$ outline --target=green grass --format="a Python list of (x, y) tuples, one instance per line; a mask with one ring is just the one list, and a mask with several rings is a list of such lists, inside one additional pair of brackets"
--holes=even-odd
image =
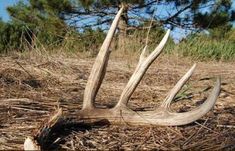
[[(175, 44), (171, 38), (169, 38), (164, 51), (162, 53), (175, 55), (176, 54), (181, 57), (187, 57), (191, 58), (195, 60), (206, 61), (212, 61), (210, 60), (218, 61), (230, 61), (235, 60), (235, 38), (229, 38), (229, 36), (222, 38), (215, 38), (209, 35), (197, 34), (191, 36), (177, 44)], [(145, 44), (145, 38), (146, 38), (144, 33), (140, 34), (133, 33), (132, 35), (128, 35), (128, 36), (125, 40), (125, 45), (121, 47), (117, 47), (118, 51), (124, 52), (128, 51), (129, 53), (138, 51), (142, 51), (139, 49), (142, 48)], [(149, 47), (148, 47), (150, 51), (153, 51), (156, 46), (157, 46), (164, 34), (164, 32), (160, 34), (159, 35), (155, 34), (149, 36)]]
[(235, 42), (233, 41), (222, 39), (218, 40), (209, 38), (210, 37), (202, 36), (196, 36), (198, 37), (194, 37), (180, 43), (175, 46), (174, 50), (167, 50), (173, 53), (175, 52), (182, 56), (193, 57), (191, 58), (204, 61), (207, 60), (228, 61), (234, 60), (235, 58)]
[[(233, 30), (223, 38), (213, 38), (208, 35), (203, 35), (197, 34), (190, 36), (178, 44), (174, 44), (173, 39), (169, 38), (164, 50), (163, 53), (172, 55), (176, 54), (181, 57), (189, 57), (195, 60), (206, 61), (214, 60), (219, 61), (230, 61), (235, 60), (235, 31)], [(46, 44), (42, 43), (37, 37), (36, 40), (36, 50), (42, 49), (44, 53), (48, 53), (56, 51), (67, 53), (88, 52), (92, 56), (96, 56), (103, 41), (106, 34), (98, 30), (96, 31), (88, 30), (82, 34), (78, 34), (72, 31), (68, 33), (62, 43), (58, 45), (57, 43)], [(123, 41), (125, 42), (121, 46), (116, 35), (114, 38), (111, 47), (112, 50), (116, 50), (122, 53), (126, 53), (131, 54), (134, 52), (141, 52), (141, 47), (142, 49), (146, 42), (146, 31), (137, 31), (127, 34), (127, 37)], [(149, 51), (153, 51), (158, 44), (161, 40), (165, 33), (165, 31), (160, 29), (155, 32), (151, 31), (149, 37), (148, 42), (149, 48), (148, 46)], [(18, 50), (8, 48), (10, 49), (3, 50), (5, 49), (0, 47), (0, 52), (4, 53), (13, 51), (13, 52)], [(28, 49), (27, 45), (26, 43), (24, 48), (23, 46), (19, 51), (23, 48), (22, 52)], [(34, 49), (31, 51), (35, 51)], [(1, 41), (0, 44), (1, 47)]]

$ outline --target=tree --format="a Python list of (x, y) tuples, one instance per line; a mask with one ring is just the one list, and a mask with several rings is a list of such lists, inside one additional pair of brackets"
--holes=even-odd
[[(27, 5), (26, 3), (24, 7), (28, 10), (27, 14), (22, 15), (25, 17), (17, 17), (19, 13), (22, 14), (16, 6), (10, 7), (8, 9), (10, 15), (21, 20), (26, 20), (25, 16), (33, 22), (37, 22), (37, 18), (43, 19), (55, 17), (66, 22), (70, 26), (76, 27), (80, 30), (89, 27), (95, 28), (100, 27), (107, 29), (111, 21), (117, 10), (121, 5), (125, 6), (124, 12), (121, 19), (122, 19), (119, 28), (125, 31), (138, 28), (142, 29), (146, 27), (140, 26), (146, 21), (153, 19), (153, 26), (166, 26), (169, 28), (173, 28), (177, 27), (187, 29), (196, 29), (215, 28), (234, 20), (235, 12), (232, 8), (232, 0), (159, 0), (115, 0), (111, 1), (105, 0), (29, 0)], [(31, 14), (35, 14), (36, 17), (32, 17)], [(18, 6), (24, 6), (22, 4)]]
[(62, 42), (69, 28), (75, 29), (75, 31), (82, 32), (88, 29), (96, 29), (98, 28), (103, 30), (108, 29), (113, 17), (121, 6), (124, 6), (124, 11), (119, 24), (119, 39), (123, 40), (127, 34), (132, 33), (133, 30), (138, 29), (148, 29), (150, 20), (152, 25), (153, 30), (168, 28), (174, 29), (179, 28), (196, 31), (206, 29), (210, 31), (217, 31), (217, 29), (223, 29), (220, 33), (224, 33), (230, 30), (231, 26), (230, 22), (234, 20), (235, 12), (232, 8), (232, 0), (152, 0), (115, 0), (111, 1), (105, 0), (30, 0), (26, 1), (21, 1), (15, 5), (10, 7), (7, 9), (12, 19), (11, 24), (20, 24), (26, 28), (32, 40), (28, 42), (34, 46), (35, 36), (43, 43), (48, 44), (56, 42), (58, 44)]
[[(99, 26), (102, 25), (106, 27), (105, 25), (109, 24), (111, 19), (110, 15), (114, 15), (116, 11), (122, 5), (126, 6), (122, 18), (127, 25), (128, 25), (128, 29), (133, 29), (133, 27), (137, 28), (144, 22), (152, 18), (153, 17), (155, 26), (168, 26), (171, 28), (178, 27), (183, 28), (198, 29), (211, 28), (216, 27), (233, 20), (234, 18), (234, 10), (231, 9), (232, 1), (230, 0), (167, 0), (118, 0), (110, 1), (104, 0), (78, 0), (73, 3), (73, 8), (69, 10), (65, 10), (66, 15), (65, 19), (69, 21), (70, 25), (73, 25), (79, 28)], [(81, 22), (82, 19), (83, 25)]]
[[(234, 20), (235, 12), (232, 8), (232, 1), (230, 0), (163, 0), (116, 0), (112, 1), (102, 0), (79, 0), (77, 4), (73, 9), (69, 11), (66, 19), (68, 19), (70, 24), (82, 30), (85, 27), (101, 27), (106, 28), (112, 19), (110, 16), (114, 14), (121, 5), (125, 6), (124, 12), (121, 18), (119, 25), (119, 33), (120, 31), (119, 39), (121, 40), (120, 44), (124, 42), (122, 41), (128, 32), (134, 29), (145, 29), (149, 27), (149, 25), (146, 26), (146, 21), (153, 20), (152, 24), (152, 28), (158, 28), (165, 27), (173, 29), (179, 28), (192, 31), (200, 31), (206, 29), (212, 32), (216, 31), (220, 29), (220, 33), (224, 33), (230, 30), (231, 26), (230, 22)], [(73, 18), (68, 17), (71, 15), (77, 16)]]
[(23, 43), (22, 41), (23, 39), (21, 38), (25, 35), (26, 36), (27, 34), (23, 29), (21, 25), (16, 23), (12, 24), (13, 23), (6, 23), (1, 20), (0, 21), (0, 52), (7, 52), (9, 50), (21, 50), (23, 46), (22, 43)]
[[(56, 5), (55, 7), (52, 1), (40, 0), (30, 0), (29, 3), (25, 3), (22, 1), (18, 2), (16, 5), (8, 7), (7, 10), (10, 15), (12, 19), (11, 22), (12, 25), (20, 24), (26, 30), (28, 34), (27, 35), (28, 38), (26, 38), (31, 48), (35, 46), (36, 41), (35, 40), (36, 36), (40, 41), (41, 43), (46, 44), (56, 43), (60, 43), (66, 33), (66, 30), (67, 26), (60, 12), (67, 9), (65, 3), (58, 3), (57, 7)], [(53, 5), (53, 8), (50, 7), (50, 5)], [(62, 8), (60, 7), (65, 6)]]

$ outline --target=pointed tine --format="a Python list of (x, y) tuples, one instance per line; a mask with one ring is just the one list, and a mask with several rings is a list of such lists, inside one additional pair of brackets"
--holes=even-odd
[(163, 38), (160, 43), (155, 49), (149, 56), (150, 59), (151, 57), (151, 61), (153, 61), (159, 56), (163, 49), (163, 48), (165, 45), (167, 41), (170, 34), (170, 29), (168, 29), (164, 37)]
[[(166, 43), (170, 33), (170, 31), (169, 29), (163, 38), (160, 43), (152, 53), (147, 57), (143, 60), (142, 61), (140, 60), (134, 72), (128, 82), (125, 88), (124, 88), (120, 98), (116, 106), (114, 107), (119, 108), (120, 106), (127, 105), (128, 102), (131, 96), (137, 87), (143, 77), (144, 73), (145, 74), (149, 67), (153, 62), (160, 54), (163, 48)], [(144, 54), (145, 56), (146, 50), (144, 49), (141, 55), (143, 58)]]
[(119, 19), (122, 13), (124, 8), (122, 7), (121, 7), (114, 19), (110, 28), (104, 41), (100, 49), (100, 51), (103, 50), (107, 51), (107, 50), (109, 47), (111, 43), (112, 39), (117, 27), (117, 25), (119, 21)]
[(122, 7), (117, 14), (111, 26), (103, 43), (97, 56), (93, 66), (89, 77), (87, 83), (84, 93), (83, 108), (83, 109), (87, 109), (94, 108), (94, 103), (96, 95), (99, 89), (103, 79), (105, 75), (105, 71), (107, 66), (110, 52), (109, 49), (111, 42), (113, 37), (121, 15), (123, 10), (123, 7)]
[(177, 83), (170, 92), (168, 96), (166, 98), (161, 105), (161, 107), (162, 107), (167, 110), (169, 110), (170, 104), (177, 94), (181, 89), (187, 81), (188, 81), (196, 67), (196, 64), (194, 64), (188, 71)]
[(184, 125), (192, 122), (197, 120), (203, 116), (207, 113), (213, 108), (220, 93), (221, 87), (221, 79), (219, 78), (218, 77), (215, 85), (212, 91), (207, 99), (203, 104), (196, 108), (190, 111), (181, 113), (171, 113), (169, 114), (173, 117), (171, 122), (173, 123), (167, 125)]
[(143, 49), (141, 53), (140, 57), (139, 61), (140, 59), (140, 63), (145, 57), (146, 59), (147, 53), (146, 55), (147, 49), (147, 44)]
[[(147, 45), (145, 45), (145, 47), (143, 49), (139, 58), (139, 62), (138, 63), (135, 71), (139, 68), (140, 64), (144, 61), (147, 56)], [(133, 75), (135, 73), (134, 71)]]

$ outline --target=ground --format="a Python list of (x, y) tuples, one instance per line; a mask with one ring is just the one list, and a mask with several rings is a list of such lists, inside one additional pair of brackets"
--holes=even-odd
[[(129, 105), (133, 110), (151, 110), (158, 106), (167, 94), (168, 92), (193, 63), (197, 62), (197, 68), (190, 80), (176, 98), (172, 106), (172, 110), (179, 112), (188, 111), (200, 105), (205, 99), (213, 86), (216, 77), (221, 77), (222, 81), (222, 90), (215, 106), (208, 114), (196, 122), (182, 126), (163, 127), (157, 126), (133, 126), (125, 124), (115, 125), (102, 125), (82, 126), (77, 125), (71, 126), (71, 129), (64, 129), (55, 141), (53, 139), (51, 146), (47, 146), (47, 149), (77, 149), (81, 150), (94, 149), (104, 150), (105, 149), (118, 150), (122, 149), (135, 150), (147, 150), (151, 149), (168, 150), (235, 150), (235, 62), (217, 62), (213, 61), (205, 62), (194, 61), (191, 59), (170, 55), (162, 55), (158, 60), (153, 63), (131, 98)], [(33, 133), (53, 111), (62, 106), (64, 112), (69, 115), (80, 109), (82, 104), (84, 90), (94, 58), (84, 57), (77, 55), (68, 56), (60, 54), (48, 55), (42, 55), (34, 53), (30, 54), (16, 54), (0, 58), (0, 110), (1, 114), (0, 119), (0, 150), (9, 149), (22, 149), (25, 138)], [(124, 55), (116, 53), (112, 56), (108, 66), (107, 73), (96, 100), (96, 106), (101, 107), (110, 107), (114, 106), (133, 71), (137, 62), (137, 55)]]

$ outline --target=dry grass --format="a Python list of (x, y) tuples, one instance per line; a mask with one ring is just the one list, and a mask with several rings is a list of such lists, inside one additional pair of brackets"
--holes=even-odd
[[(148, 150), (152, 149), (167, 150), (235, 150), (235, 117), (235, 63), (207, 62), (199, 62), (197, 69), (192, 79), (178, 96), (172, 107), (174, 111), (186, 111), (200, 105), (210, 91), (214, 81), (213, 77), (217, 76), (221, 76), (222, 80), (222, 91), (214, 109), (201, 119), (194, 123), (185, 126), (169, 127), (150, 126), (146, 127), (142, 127), (126, 125), (94, 125), (92, 126), (71, 124), (60, 129), (56, 140), (50, 140), (53, 144), (47, 148), (88, 150), (89, 149), (108, 150), (106, 149), (117, 150), (123, 149), (132, 150)], [(9, 57), (1, 57), (0, 62), (0, 110), (1, 114), (0, 121), (0, 150), (7, 149), (21, 149), (26, 136), (31, 135), (34, 130), (59, 106), (63, 108), (64, 112), (72, 114), (81, 107), (83, 94), (86, 82), (94, 59), (84, 58), (76, 56), (50, 55), (46, 57), (36, 54), (28, 54), (22, 55), (13, 55)], [(150, 110), (157, 106), (166, 95), (168, 91), (193, 63), (190, 59), (166, 55), (160, 57), (150, 68), (134, 94), (133, 95), (129, 104), (131, 108), (138, 110)], [(96, 102), (98, 106), (112, 106), (116, 103), (136, 64), (138, 55), (120, 54), (116, 51), (111, 58), (104, 82), (98, 94)]]

